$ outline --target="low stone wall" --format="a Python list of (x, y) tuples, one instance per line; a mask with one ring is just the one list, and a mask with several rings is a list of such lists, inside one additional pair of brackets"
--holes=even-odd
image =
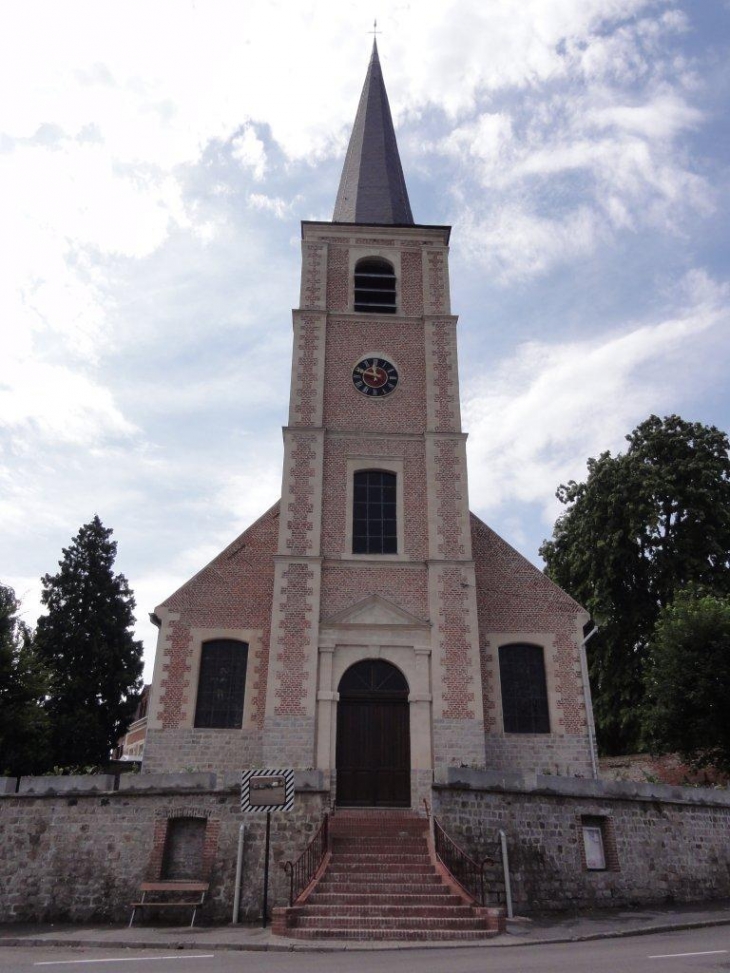
[[(516, 912), (696, 901), (730, 897), (730, 791), (531, 775), (503, 774), (452, 768), (447, 783), (434, 786), (433, 811), (445, 828), (473, 857), (496, 856), (499, 830), (507, 834), (513, 897)], [(602, 829), (606, 860), (605, 870), (589, 870), (586, 865), (582, 829), (585, 824)]]
[[(115, 778), (24, 778), (19, 793), (15, 793), (15, 783), (0, 779), (0, 903), (0, 922), (43, 921), (127, 921), (141, 880), (159, 878), (167, 823), (172, 818), (197, 817), (206, 818), (205, 865), (211, 885), (211, 899), (201, 914), (202, 921), (231, 922), (239, 826), (246, 825), (241, 914), (242, 921), (254, 921), (260, 916), (262, 888), (265, 814), (241, 814), (237, 775), (141, 775), (123, 775), (117, 791), (109, 789)], [(272, 813), (272, 856), (270, 905), (288, 903), (288, 886), (282, 863), (300, 854), (320, 824), (329, 795), (318, 772), (297, 773), (295, 807), (290, 813)]]
[[(549, 776), (508, 774), (451, 768), (444, 783), (433, 786), (433, 810), (448, 832), (474, 857), (497, 856), (499, 830), (507, 834), (515, 912), (705, 900), (730, 896), (730, 791)], [(211, 882), (211, 900), (202, 915), (203, 921), (230, 922), (239, 827), (246, 824), (241, 919), (248, 922), (260, 918), (265, 817), (240, 813), (238, 774), (125, 774), (117, 781), (111, 776), (24, 778), (17, 794), (15, 780), (0, 778), (0, 921), (125, 921), (141, 880), (159, 878), (165, 866), (165, 839), (169, 830), (185, 833), (185, 828), (169, 828), (170, 819), (191, 818), (206, 819), (195, 831), (202, 845), (204, 876)], [(282, 863), (299, 855), (317, 829), (329, 800), (329, 783), (320, 772), (297, 772), (295, 810), (272, 815), (271, 905), (287, 903), (288, 889)], [(587, 869), (583, 841), (583, 826), (599, 827), (603, 835), (607, 867), (600, 871)], [(498, 900), (501, 890), (499, 869), (488, 877)], [(185, 848), (177, 858), (187, 862)]]

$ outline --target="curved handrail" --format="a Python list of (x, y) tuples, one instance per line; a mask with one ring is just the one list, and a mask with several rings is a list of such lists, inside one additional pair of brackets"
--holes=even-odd
[(484, 873), (487, 865), (495, 864), (494, 858), (486, 857), (480, 861), (473, 859), (462, 850), (445, 831), (437, 818), (432, 816), (433, 825), (434, 845), (437, 856), (448, 872), (465, 890), (468, 894), (482, 906), (486, 906)]
[(284, 863), (284, 869), (290, 878), (290, 892), (289, 905), (291, 906), (309, 884), (319, 868), (329, 848), (329, 842), (328, 813), (325, 812), (321, 825), (303, 852), (294, 862), (288, 861)]

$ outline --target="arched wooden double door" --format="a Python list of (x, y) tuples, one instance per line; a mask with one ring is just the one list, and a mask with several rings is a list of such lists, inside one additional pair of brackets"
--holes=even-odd
[(369, 659), (356, 663), (345, 672), (338, 685), (339, 699), (337, 717), (337, 804), (342, 806), (379, 807), (410, 807), (410, 741), (408, 685), (402, 673), (393, 665), (380, 659)]

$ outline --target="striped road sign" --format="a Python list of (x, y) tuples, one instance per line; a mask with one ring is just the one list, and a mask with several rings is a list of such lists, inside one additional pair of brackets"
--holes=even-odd
[(292, 809), (294, 802), (294, 771), (290, 769), (270, 769), (243, 770), (241, 781), (241, 811), (249, 813), (257, 812), (288, 811)]

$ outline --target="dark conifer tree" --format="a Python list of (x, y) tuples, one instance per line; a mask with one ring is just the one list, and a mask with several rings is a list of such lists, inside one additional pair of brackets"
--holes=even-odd
[(19, 604), (12, 589), (0, 583), (0, 775), (18, 776), (43, 772), (52, 766), (49, 748), (48, 717), (43, 704), (47, 690), (47, 674), (36, 653), (30, 629), (18, 618)]
[(49, 612), (38, 620), (36, 638), (37, 648), (50, 673), (48, 709), (53, 735), (54, 766), (72, 770), (105, 764), (109, 759), (111, 750), (132, 719), (136, 705), (142, 667), (142, 644), (134, 639), (132, 632), (135, 602), (126, 577), (112, 572), (118, 544), (110, 539), (112, 533), (96, 515), (90, 523), (82, 527), (68, 548), (64, 549), (57, 575), (44, 575), (42, 600)]

